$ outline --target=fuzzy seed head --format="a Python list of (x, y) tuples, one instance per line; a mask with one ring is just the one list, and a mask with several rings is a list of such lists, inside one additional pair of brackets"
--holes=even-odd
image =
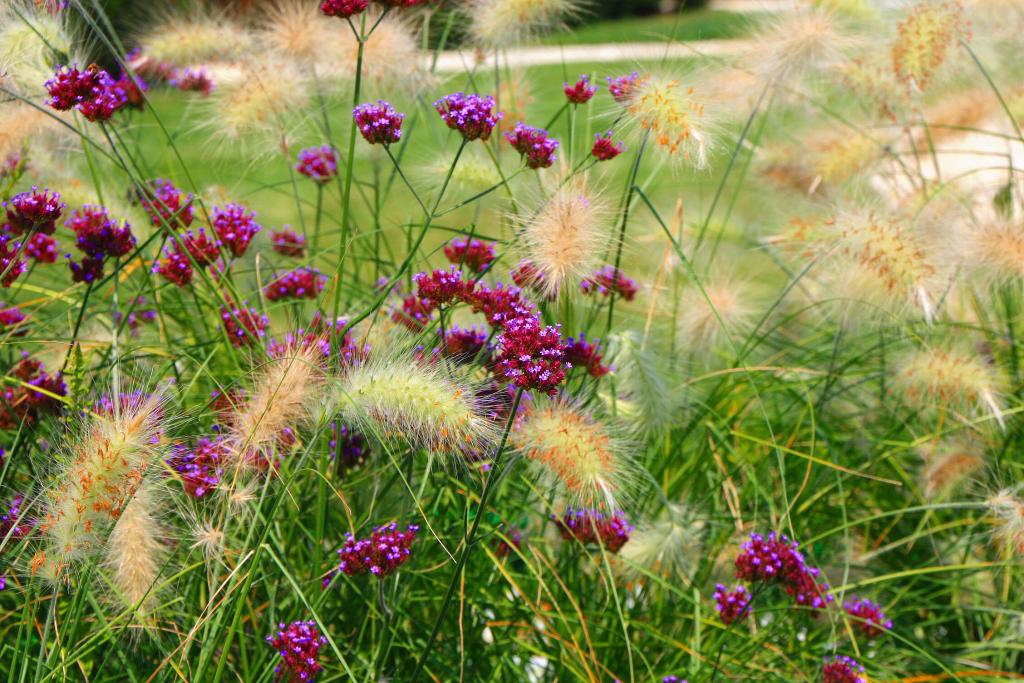
[(911, 407), (933, 411), (943, 409), (970, 416), (990, 413), (1002, 426), (1003, 420), (1000, 397), (1001, 391), (1001, 381), (996, 371), (980, 356), (957, 349), (937, 347), (924, 349), (905, 357), (896, 370), (894, 390)]
[(631, 536), (630, 543), (623, 548), (621, 555), (626, 562), (626, 572), (638, 578), (649, 572), (669, 578), (690, 578), (700, 559), (701, 541), (705, 524), (686, 506), (670, 504), (663, 518), (643, 526)]
[(538, 270), (538, 282), (546, 296), (556, 296), (566, 284), (580, 281), (596, 268), (602, 248), (608, 241), (607, 212), (601, 200), (583, 181), (569, 184), (560, 189), (533, 215), (522, 222), (521, 232), (526, 258)]
[(111, 571), (118, 596), (126, 608), (138, 609), (141, 614), (151, 613), (156, 599), (152, 589), (159, 575), (164, 553), (159, 517), (161, 513), (161, 508), (154, 484), (145, 484), (137, 490), (115, 525), (109, 537), (105, 551), (105, 563)]
[(943, 2), (924, 1), (913, 7), (898, 27), (898, 36), (891, 49), (892, 63), (895, 76), (909, 88), (916, 91), (924, 90), (937, 71), (944, 63), (950, 50), (955, 47), (958, 41), (967, 36), (967, 27), (962, 4), (957, 0), (950, 0)]
[(487, 406), (482, 405), (473, 386), (450, 377), (442, 364), (417, 363), (400, 355), (388, 356), (376, 353), (368, 362), (350, 369), (333, 388), (334, 402), (344, 421), (362, 433), (375, 436), (382, 441), (401, 439), (415, 446), (450, 455), (457, 455), (465, 450), (479, 450), (494, 440), (496, 427), (487, 417)]
[(965, 242), (961, 244), (961, 255), (967, 268), (976, 273), (988, 277), (996, 283), (1009, 282), (1024, 277), (1024, 221), (995, 218), (971, 229), (967, 234)]
[(225, 139), (247, 141), (254, 136), (272, 139), (279, 142), (289, 130), (289, 115), (303, 110), (309, 99), (309, 91), (302, 77), (285, 63), (267, 63), (248, 64), (236, 78), (219, 81), (218, 86), (203, 103), (206, 118), (205, 125), (213, 134)]
[(995, 519), (996, 527), (995, 533), (997, 540), (1005, 543), (1012, 552), (1019, 553), (1024, 552), (1024, 502), (1020, 498), (1016, 489), (1004, 489), (988, 499), (986, 503), (989, 513)]
[(573, 507), (591, 508), (614, 511), (619, 509), (616, 503), (628, 497), (633, 479), (632, 465), (623, 453), (623, 447), (613, 436), (608, 426), (600, 422), (590, 414), (566, 401), (559, 399), (536, 405), (520, 420), (511, 436), (511, 443), (532, 465), (542, 483), (550, 487)]
[(704, 103), (696, 87), (684, 85), (682, 81), (664, 76), (653, 75), (645, 78), (637, 84), (627, 103), (627, 114), (630, 124), (643, 130), (649, 137), (649, 143), (672, 159), (689, 163), (698, 168), (704, 168), (707, 164), (711, 137), (705, 117)]
[(978, 444), (964, 440), (954, 440), (941, 443), (922, 453), (925, 463), (921, 479), (925, 497), (932, 500), (946, 496), (966, 480), (984, 467), (983, 449)]
[(10, 0), (0, 11), (0, 71), (8, 88), (12, 85), (23, 91), (37, 90), (59, 63), (59, 55), (71, 55), (71, 37), (62, 15), (54, 15), (36, 8), (35, 3), (18, 0)]
[(521, 43), (549, 31), (557, 31), (565, 26), (565, 21), (579, 12), (579, 3), (573, 0), (472, 0), (469, 9), (471, 20), (469, 31), (475, 42), (484, 47), (497, 48)]
[(839, 60), (850, 46), (850, 40), (842, 29), (836, 13), (820, 7), (808, 6), (786, 14), (769, 22), (754, 54), (754, 67), (757, 72), (769, 78), (798, 78), (810, 72), (825, 68)]
[(183, 67), (215, 61), (231, 61), (249, 53), (255, 46), (256, 42), (252, 34), (242, 26), (223, 18), (207, 16), (196, 13), (190, 16), (169, 16), (153, 25), (147, 33), (139, 37), (138, 43), (146, 57), (157, 62), (166, 62)]
[(695, 285), (684, 292), (681, 305), (680, 328), (685, 343), (690, 350), (698, 352), (720, 348), (728, 342), (729, 337), (748, 327), (755, 310), (751, 288), (728, 277), (716, 277), (702, 283), (703, 293)]
[(818, 144), (813, 145), (815, 152), (813, 163), (813, 172), (829, 185), (837, 185), (859, 175), (880, 158), (879, 144), (864, 136), (853, 134), (847, 134), (840, 137), (827, 139)]
[(305, 2), (301, 0), (279, 0), (268, 7), (264, 15), (258, 38), (260, 43), (284, 58), (289, 58), (301, 63), (311, 65), (317, 62), (325, 50), (329, 50), (331, 43), (337, 40), (336, 34), (338, 27), (336, 21), (323, 15), (317, 8), (317, 3)]

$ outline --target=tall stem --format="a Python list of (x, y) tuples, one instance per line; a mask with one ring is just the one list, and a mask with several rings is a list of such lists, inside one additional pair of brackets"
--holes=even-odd
[(458, 582), (470, 553), (474, 545), (474, 541), (481, 519), (484, 515), (487, 503), (497, 480), (501, 477), (500, 463), (510, 431), (514, 422), (523, 391), (522, 387), (516, 392), (508, 419), (494, 457), (491, 471), (484, 485), (478, 509), (471, 526), (464, 540), (464, 545), (444, 598), (441, 608), (430, 635), (410, 679), (410, 683), (416, 682), (434, 646), (437, 636), (442, 625)]

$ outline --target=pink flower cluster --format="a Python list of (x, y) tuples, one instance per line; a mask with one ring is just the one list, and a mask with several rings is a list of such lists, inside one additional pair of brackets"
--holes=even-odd
[(266, 637), (267, 642), (277, 650), (282, 660), (275, 669), (280, 681), (285, 679), (293, 683), (307, 683), (313, 680), (324, 668), (319, 662), (319, 649), (327, 644), (327, 640), (319, 631), (314, 621), (297, 621), (286, 625), (282, 623), (278, 625), (277, 635)]
[(553, 517), (563, 539), (568, 540), (574, 539), (583, 544), (598, 544), (604, 547), (608, 552), (616, 553), (630, 540), (630, 535), (634, 528), (620, 512), (609, 517), (598, 511), (585, 509), (576, 510), (568, 509), (561, 519)]
[(41, 191), (34, 185), (31, 190), (16, 195), (1, 205), (6, 211), (7, 224), (4, 231), (12, 235), (19, 235), (32, 232), (39, 232), (51, 235), (56, 231), (56, 222), (61, 216), (65, 207), (58, 193), (47, 189)]
[(871, 600), (854, 596), (851, 600), (844, 602), (843, 609), (853, 619), (853, 627), (858, 630), (869, 639), (873, 639), (881, 635), (887, 630), (892, 630), (893, 622), (887, 618), (881, 606)]
[(164, 257), (156, 263), (153, 270), (178, 287), (184, 287), (191, 283), (193, 275), (193, 265), (203, 268), (215, 262), (220, 256), (220, 243), (201, 227), (194, 231), (190, 230), (173, 238), (170, 246), (164, 249)]
[(516, 285), (520, 287), (532, 289), (530, 290), (539, 295), (544, 293), (546, 286), (546, 277), (531, 261), (525, 260), (519, 263), (514, 270), (510, 271), (510, 275)]
[(21, 256), (22, 246), (20, 242), (14, 240), (8, 235), (0, 233), (0, 272), (2, 276), (0, 283), (5, 288), (9, 288), (13, 283), (27, 269), (27, 263)]
[(222, 246), (226, 247), (233, 256), (238, 257), (244, 255), (251, 241), (262, 228), (255, 220), (256, 212), (248, 212), (244, 206), (232, 203), (225, 206), (215, 208), (211, 220), (213, 229), (217, 235)]
[(717, 610), (723, 623), (729, 625), (746, 618), (750, 612), (749, 605), (752, 596), (746, 587), (741, 585), (729, 592), (723, 584), (716, 584), (716, 590), (714, 595), (717, 605)]
[(612, 142), (613, 131), (607, 131), (604, 135), (596, 134), (594, 143), (591, 150), (592, 156), (599, 161), (607, 161), (615, 158), (625, 151), (626, 148), (623, 142)]
[(464, 140), (469, 141), (478, 140), (487, 140), (502, 117), (502, 113), (494, 111), (495, 101), (493, 97), (474, 94), (467, 95), (461, 92), (457, 92), (445, 96), (434, 103), (435, 109), (449, 128), (460, 132)]
[(512, 319), (504, 325), (504, 329), (497, 337), (499, 353), (496, 363), (496, 373), (509, 383), (521, 389), (535, 389), (551, 395), (557, 394), (557, 387), (565, 380), (566, 370), (572, 366), (564, 361), (565, 350), (557, 326), (542, 327), (539, 318), (534, 315), (524, 315)]
[(324, 579), (324, 587), (328, 585), (333, 577), (339, 573), (353, 576), (369, 572), (382, 580), (393, 573), (411, 557), (411, 547), (418, 533), (418, 526), (410, 525), (403, 531), (398, 530), (397, 523), (393, 522), (387, 525), (375, 528), (369, 539), (358, 539), (351, 533), (346, 534), (346, 543), (337, 553), (341, 559), (339, 566)]
[(52, 375), (45, 371), (41, 362), (25, 357), (10, 370), (8, 374), (22, 381), (24, 385), (4, 387), (2, 391), (3, 404), (0, 408), (0, 429), (11, 429), (19, 427), (22, 422), (29, 426), (34, 425), (41, 416), (48, 414), (59, 414), (63, 405), (58, 397), (66, 396), (66, 386), (61, 372), (57, 372)]
[[(15, 542), (24, 538), (31, 532), (33, 525), (31, 521), (26, 518), (22, 517), (21, 507), (24, 501), (23, 496), (17, 494), (7, 505), (7, 509), (0, 517), (0, 543), (5, 544), (8, 549), (12, 547)], [(0, 456), (0, 465), (4, 461)]]
[(184, 92), (197, 92), (205, 97), (210, 95), (215, 88), (215, 84), (205, 70), (201, 68), (194, 69), (188, 68), (179, 70), (175, 69), (172, 77), (168, 80), (170, 85)]
[(180, 479), (187, 494), (199, 499), (216, 488), (222, 475), (224, 467), (231, 453), (220, 437), (209, 438), (201, 436), (193, 450), (181, 445), (175, 447), (167, 463)]
[(275, 231), (271, 233), (272, 250), (286, 256), (299, 258), (303, 257), (305, 253), (305, 247), (306, 241), (304, 236), (298, 234), (285, 225), (280, 231)]
[(295, 168), (300, 174), (322, 184), (327, 183), (337, 175), (338, 167), (337, 155), (329, 145), (308, 148), (300, 150)]
[(463, 274), (457, 267), (453, 266), (448, 271), (436, 270), (431, 273), (419, 273), (412, 278), (417, 287), (417, 293), (418, 297), (433, 308), (451, 305), (456, 302), (466, 300), (472, 293), (473, 285), (463, 279)]
[(61, 67), (45, 85), (50, 97), (46, 104), (59, 111), (65, 111), (75, 108), (88, 120), (95, 122), (108, 120), (120, 109), (125, 106), (128, 100), (125, 92), (107, 72), (94, 64), (82, 71), (73, 65)]
[(564, 359), (574, 368), (581, 367), (586, 369), (590, 377), (599, 378), (609, 373), (613, 369), (600, 363), (603, 356), (599, 352), (599, 347), (596, 341), (592, 343), (587, 342), (585, 335), (581, 333), (577, 339), (571, 337), (565, 342)]
[(752, 583), (779, 584), (798, 605), (815, 609), (823, 609), (833, 598), (823, 593), (827, 586), (819, 585), (817, 579), (820, 573), (819, 569), (808, 566), (803, 555), (798, 550), (798, 544), (772, 532), (767, 535), (752, 534), (750, 540), (743, 544), (741, 553), (735, 561), (737, 579)]
[(826, 660), (823, 670), (823, 683), (866, 683), (866, 679), (863, 675), (864, 671), (863, 667), (854, 660), (846, 656), (838, 656), (830, 660)]
[(449, 242), (444, 248), (444, 252), (449, 262), (460, 267), (464, 266), (477, 273), (485, 272), (495, 258), (494, 244), (476, 238), (458, 237)]
[(25, 242), (25, 252), (38, 263), (55, 263), (59, 245), (56, 239), (48, 235), (41, 233), (35, 233)]
[(267, 299), (273, 301), (284, 299), (314, 299), (324, 289), (327, 277), (321, 274), (317, 268), (300, 267), (283, 275), (266, 286), (264, 292)]
[(626, 104), (630, 99), (634, 91), (643, 81), (643, 78), (635, 71), (630, 74), (618, 77), (607, 77), (609, 91), (615, 101), (621, 104)]
[(117, 258), (127, 255), (136, 246), (136, 240), (127, 221), (123, 226), (111, 218), (104, 207), (86, 205), (73, 212), (64, 225), (76, 234), (76, 247), (86, 255), (80, 264), (69, 260), (73, 281), (78, 282), (92, 282), (104, 275), (103, 261), (108, 257)]
[(371, 144), (380, 144), (387, 145), (399, 142), (402, 134), (401, 128), (405, 115), (397, 112), (388, 101), (380, 100), (375, 104), (369, 103), (360, 105), (354, 109), (353, 114), (357, 126), (364, 139)]
[(525, 125), (523, 122), (518, 122), (513, 131), (505, 134), (506, 138), (514, 149), (519, 152), (529, 168), (534, 169), (549, 168), (557, 158), (556, 153), (560, 143), (556, 140), (551, 138), (546, 130)]
[(581, 75), (579, 79), (575, 84), (571, 85), (567, 83), (564, 84), (564, 92), (568, 101), (573, 104), (584, 104), (590, 101), (594, 96), (598, 90), (598, 86), (591, 84), (589, 75)]
[(142, 205), (150, 217), (153, 225), (158, 227), (164, 226), (169, 230), (188, 228), (193, 222), (192, 194), (187, 195), (167, 180), (157, 179), (151, 182), (150, 192), (139, 192)]
[[(23, 336), (27, 331), (20, 325), (27, 317), (18, 307), (9, 307), (0, 309), (0, 331), (4, 334), (13, 334), (13, 336)], [(20, 326), (17, 330), (12, 332), (10, 329), (16, 326)], [(3, 460), (0, 460), (1, 465)]]
[(321, 4), (321, 11), (325, 16), (343, 18), (348, 18), (364, 12), (368, 6), (368, 0), (324, 0)]
[(221, 306), (221, 319), (231, 344), (236, 347), (246, 346), (255, 344), (257, 340), (265, 335), (265, 331), (269, 324), (268, 318), (251, 308), (244, 308), (244, 302), (243, 307), (233, 306), (230, 310), (226, 307)]
[(505, 287), (501, 282), (493, 288), (481, 283), (468, 302), (472, 307), (473, 311), (484, 314), (489, 324), (493, 327), (502, 327), (512, 319), (525, 315), (533, 315), (535, 310), (532, 304), (522, 295), (522, 291), (516, 287)]
[(587, 295), (594, 293), (607, 297), (614, 293), (627, 301), (633, 301), (638, 290), (635, 280), (626, 276), (622, 271), (610, 266), (606, 266), (582, 280), (580, 285), (581, 291)]

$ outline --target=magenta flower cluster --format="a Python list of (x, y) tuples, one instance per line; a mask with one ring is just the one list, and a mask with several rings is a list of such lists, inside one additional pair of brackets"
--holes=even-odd
[(882, 607), (878, 604), (868, 599), (855, 597), (843, 603), (843, 609), (851, 617), (853, 627), (858, 630), (869, 639), (873, 639), (881, 635), (887, 630), (892, 630), (893, 622), (887, 618)]
[(393, 522), (387, 525), (375, 528), (370, 538), (358, 539), (351, 533), (346, 534), (346, 542), (338, 552), (341, 561), (337, 568), (324, 579), (324, 587), (328, 585), (333, 577), (339, 573), (351, 576), (370, 573), (382, 580), (393, 573), (410, 558), (412, 545), (416, 538), (419, 527), (411, 524), (403, 531), (398, 530), (397, 523)]
[(614, 293), (627, 301), (632, 301), (639, 290), (635, 280), (626, 276), (622, 271), (612, 266), (605, 266), (583, 280), (580, 285), (581, 291), (586, 295), (595, 293), (605, 297), (610, 296)]
[(716, 608), (723, 623), (729, 625), (746, 618), (750, 612), (749, 605), (752, 597), (748, 589), (741, 585), (730, 591), (722, 584), (716, 584), (716, 590), (713, 596), (716, 602)]
[(95, 122), (108, 120), (129, 101), (125, 91), (106, 71), (95, 65), (91, 65), (83, 71), (73, 65), (60, 67), (53, 77), (44, 84), (50, 96), (46, 104), (59, 111), (66, 111), (74, 108), (88, 120)]
[(214, 82), (204, 69), (200, 68), (195, 69), (189, 68), (180, 69), (176, 69), (169, 81), (170, 85), (184, 92), (197, 92), (205, 97), (210, 95), (216, 87)]
[[(8, 307), (6, 308), (0, 308), (0, 330), (5, 334), (12, 334), (15, 336), (20, 336), (25, 335), (26, 331), (23, 327), (12, 333), (11, 328), (18, 326), (27, 318), (26, 314), (17, 307)], [(2, 466), (2, 459), (0, 459), (0, 466)]]
[(192, 450), (180, 444), (175, 447), (167, 463), (180, 479), (187, 494), (197, 498), (201, 498), (216, 488), (223, 473), (223, 469), (230, 456), (230, 451), (220, 437), (209, 438), (201, 436)]
[(37, 187), (33, 186), (30, 191), (21, 192), (2, 204), (6, 212), (7, 223), (4, 231), (14, 235), (19, 235), (34, 232), (41, 232), (49, 235), (55, 233), (57, 220), (62, 216), (65, 206), (58, 193), (48, 189), (40, 191)]
[(230, 310), (222, 305), (220, 314), (224, 328), (232, 345), (238, 347), (252, 345), (265, 335), (265, 331), (269, 324), (268, 318), (252, 308), (245, 308), (243, 302), (243, 306), (233, 306)]
[(368, 5), (368, 0), (322, 0), (320, 8), (322, 13), (326, 16), (346, 19), (361, 13), (367, 9)]
[(564, 358), (573, 368), (585, 368), (588, 374), (595, 379), (602, 377), (609, 373), (612, 368), (601, 363), (603, 357), (596, 340), (592, 343), (587, 341), (585, 334), (581, 333), (578, 339), (570, 337), (565, 343)]
[(298, 234), (288, 226), (284, 226), (280, 231), (273, 231), (271, 235), (272, 249), (277, 253), (287, 256), (299, 258), (303, 257), (305, 253), (306, 240), (304, 236)]
[(364, 436), (345, 425), (334, 422), (332, 426), (332, 432), (329, 444), (330, 448), (330, 457), (335, 463), (338, 470), (342, 473), (358, 468), (365, 463), (370, 453), (369, 444)]
[(743, 544), (742, 551), (735, 561), (736, 578), (749, 583), (772, 584), (780, 585), (798, 605), (815, 609), (823, 609), (833, 598), (824, 593), (828, 586), (817, 583), (820, 570), (807, 564), (798, 544), (773, 532), (766, 535), (752, 534), (750, 540)]
[(607, 77), (609, 91), (615, 101), (621, 104), (627, 104), (636, 88), (641, 84), (643, 79), (638, 72), (635, 71), (630, 74), (618, 77)]
[[(23, 496), (17, 494), (7, 505), (7, 509), (0, 517), (0, 543), (5, 544), (8, 549), (17, 541), (26, 537), (31, 531), (33, 524), (28, 519), (23, 517), (21, 508), (24, 501)], [(4, 462), (0, 456), (0, 463)]]
[(504, 325), (504, 329), (496, 339), (499, 350), (496, 373), (506, 381), (519, 388), (537, 390), (553, 396), (557, 392), (557, 387), (565, 380), (566, 372), (572, 366), (564, 361), (565, 349), (562, 344), (559, 329), (555, 326), (542, 327), (538, 316), (530, 314), (513, 318)]
[(448, 271), (436, 270), (430, 273), (420, 272), (412, 278), (417, 287), (417, 296), (433, 307), (439, 307), (448, 306), (458, 301), (465, 300), (472, 291), (472, 285), (464, 280), (462, 272), (456, 266), (451, 266)]
[(477, 273), (485, 272), (495, 258), (494, 244), (476, 238), (458, 237), (449, 242), (444, 248), (444, 252), (449, 262), (460, 267), (464, 266)]
[(25, 252), (34, 260), (38, 263), (55, 263), (59, 245), (56, 239), (43, 233), (34, 233), (25, 243)]
[(370, 144), (380, 144), (387, 145), (399, 142), (402, 134), (401, 128), (405, 115), (396, 111), (388, 101), (380, 100), (376, 103), (368, 103), (357, 106), (353, 112), (355, 122), (363, 138)]
[(65, 224), (76, 236), (76, 247), (86, 255), (80, 264), (69, 260), (73, 280), (77, 282), (91, 282), (103, 276), (103, 266), (105, 258), (117, 258), (127, 255), (136, 245), (136, 239), (132, 233), (130, 225), (126, 222), (122, 225), (112, 218), (104, 207), (86, 205), (75, 211), (70, 215)]
[(459, 131), (465, 141), (482, 140), (487, 140), (502, 117), (502, 113), (494, 111), (495, 107), (495, 101), (493, 97), (474, 94), (467, 95), (461, 92), (457, 92), (445, 96), (434, 103), (435, 109), (449, 128)]
[(514, 149), (519, 152), (529, 168), (534, 169), (549, 168), (557, 158), (556, 153), (560, 143), (556, 140), (551, 138), (546, 130), (525, 125), (523, 122), (519, 122), (513, 131), (505, 134), (506, 138)]
[(607, 131), (604, 135), (596, 134), (594, 143), (591, 150), (592, 156), (599, 161), (607, 161), (615, 158), (626, 150), (624, 143), (612, 141), (613, 131)]
[(564, 92), (568, 101), (573, 104), (579, 105), (589, 102), (594, 96), (598, 90), (598, 85), (591, 84), (589, 75), (581, 75), (579, 79), (575, 84), (571, 85), (567, 83), (564, 84)]
[(273, 301), (284, 299), (314, 299), (324, 288), (327, 278), (317, 268), (300, 267), (283, 275), (265, 287), (264, 292), (267, 299)]
[(328, 144), (318, 147), (305, 148), (299, 152), (295, 169), (302, 175), (322, 184), (328, 182), (336, 176), (338, 171), (338, 160), (335, 152)]
[(228, 204), (223, 207), (216, 207), (211, 218), (212, 226), (222, 246), (226, 247), (231, 254), (236, 257), (244, 255), (251, 241), (262, 228), (255, 220), (256, 216), (255, 212), (248, 212), (245, 207), (239, 204)]
[(277, 633), (266, 637), (267, 642), (278, 651), (282, 662), (274, 669), (280, 679), (296, 683), (309, 683), (324, 669), (319, 660), (319, 649), (327, 644), (327, 640), (319, 631), (314, 621), (296, 621), (289, 624), (279, 624)]
[(172, 182), (164, 179), (157, 179), (152, 182), (148, 192), (140, 192), (141, 204), (148, 214), (154, 226), (164, 226), (170, 230), (187, 228), (193, 221), (192, 194), (187, 195), (176, 187)]
[(563, 539), (568, 540), (574, 539), (584, 544), (599, 544), (609, 552), (616, 553), (627, 543), (634, 528), (625, 518), (620, 511), (608, 516), (597, 510), (583, 509), (568, 509), (561, 519), (553, 517)]
[(846, 656), (838, 656), (830, 660), (826, 660), (823, 669), (823, 683), (866, 683), (863, 667), (854, 660)]
[(22, 244), (14, 240), (7, 234), (0, 234), (0, 272), (2, 276), (0, 283), (5, 288), (9, 288), (13, 283), (27, 268), (27, 262), (21, 257), (22, 249)]

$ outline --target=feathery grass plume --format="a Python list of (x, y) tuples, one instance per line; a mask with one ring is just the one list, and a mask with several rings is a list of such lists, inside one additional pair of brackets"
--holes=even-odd
[(44, 506), (39, 527), (44, 544), (32, 560), (31, 573), (55, 581), (66, 581), (74, 564), (104, 549), (109, 531), (119, 519), (148, 476), (159, 470), (164, 459), (160, 436), (163, 425), (163, 398), (159, 392), (149, 396), (134, 394), (124, 400), (112, 414), (89, 414), (81, 418), (82, 422), (72, 433), (62, 454), (51, 488), (45, 492)]
[(854, 210), (836, 215), (827, 225), (832, 239), (823, 241), (821, 247), (832, 249), (833, 262), (822, 264), (832, 285), (829, 289), (845, 299), (861, 301), (894, 313), (902, 313), (908, 309), (918, 312), (930, 323), (936, 317), (946, 283), (946, 274), (940, 264), (936, 246), (919, 224), (895, 213), (885, 215), (876, 211)]
[(191, 549), (201, 551), (207, 563), (223, 558), (225, 550), (225, 534), (222, 528), (210, 520), (198, 520), (191, 528)]
[(661, 517), (655, 521), (643, 523), (619, 554), (624, 561), (623, 569), (627, 576), (638, 579), (650, 573), (669, 578), (690, 579), (699, 562), (705, 524), (691, 509), (684, 505), (669, 503)]
[(529, 120), (529, 111), (535, 100), (532, 91), (530, 81), (523, 69), (512, 69), (501, 80), (495, 98), (499, 109), (503, 111), (504, 115), (498, 123), (499, 130), (506, 132), (513, 132), (518, 122)]
[(1024, 222), (1020, 218), (1008, 219), (998, 215), (988, 220), (983, 221), (967, 230), (964, 241), (958, 247), (963, 264), (972, 274), (984, 276), (994, 283), (1012, 282), (1024, 276)]
[(939, 2), (926, 0), (912, 7), (897, 27), (898, 35), (891, 48), (892, 67), (897, 78), (910, 90), (916, 92), (923, 91), (946, 60), (950, 50), (956, 47), (957, 42), (968, 35), (968, 28), (960, 0), (948, 0)]
[[(285, 62), (255, 61), (242, 66), (242, 71), (229, 78), (218, 81), (218, 87), (202, 102), (205, 118), (203, 126), (215, 135), (228, 140), (255, 143), (269, 139), (282, 143), (292, 123), (295, 113), (303, 111), (309, 100), (309, 90), (303, 76), (292, 66)], [(267, 151), (274, 151), (272, 145)]]
[(294, 432), (314, 421), (319, 413), (325, 377), (320, 347), (316, 344), (295, 343), (287, 346), (279, 353), (268, 359), (258, 370), (254, 384), (244, 400), (226, 420), (228, 424), (227, 440), (241, 461), (249, 461), (254, 454), (258, 465), (264, 463), (281, 444), (288, 445), (294, 438)]
[(72, 38), (63, 14), (53, 15), (43, 10), (30, 0), (9, 0), (0, 10), (0, 78), (7, 88), (20, 90), (24, 94), (39, 93), (44, 82), (53, 75), (55, 67), (68, 61), (72, 51)]
[[(33, 163), (40, 159), (41, 143), (40, 136), (45, 135), (49, 138), (64, 132), (64, 129), (47, 114), (29, 105), (17, 102), (4, 102), (0, 108), (0, 161), (7, 159), (30, 150)], [(32, 166), (39, 166), (37, 162)]]
[(363, 434), (372, 435), (382, 441), (401, 439), (415, 447), (421, 447), (441, 454), (457, 456), (465, 451), (482, 450), (497, 438), (497, 426), (488, 418), (489, 406), (482, 401), (475, 385), (450, 376), (443, 363), (415, 362), (411, 352), (403, 352), (404, 345), (393, 337), (388, 344), (374, 346), (375, 351), (366, 362), (348, 369), (340, 379), (334, 381), (330, 390), (332, 408), (340, 413), (344, 422)]
[(532, 214), (520, 221), (519, 230), (526, 259), (532, 263), (539, 275), (538, 282), (546, 296), (557, 296), (565, 284), (579, 282), (598, 266), (601, 248), (606, 245), (609, 238), (606, 207), (598, 195), (590, 189), (584, 175), (563, 185)]
[(821, 181), (830, 186), (838, 185), (853, 178), (862, 177), (864, 172), (880, 160), (882, 151), (878, 143), (863, 135), (844, 131), (844, 134), (831, 136), (821, 140), (812, 142), (810, 146), (814, 153), (812, 165), (814, 173)]
[(1019, 496), (1019, 487), (1002, 490), (985, 501), (989, 512), (995, 519), (996, 524), (995, 537), (1008, 546), (1008, 550), (1018, 553), (1024, 552), (1024, 503)]
[(563, 502), (569, 507), (618, 511), (629, 498), (636, 480), (635, 466), (625, 453), (627, 446), (614, 436), (612, 429), (589, 412), (564, 398), (546, 399), (537, 398), (534, 403), (518, 421), (510, 438), (512, 445), (530, 464), (535, 475), (543, 486), (550, 487)]
[(111, 572), (118, 597), (126, 608), (136, 608), (142, 616), (150, 614), (155, 606), (156, 596), (153, 589), (160, 572), (164, 551), (159, 515), (162, 511), (155, 483), (143, 483), (125, 507), (107, 541), (104, 562)]
[(920, 451), (925, 465), (921, 475), (922, 486), (925, 497), (929, 499), (936, 499), (945, 497), (972, 475), (976, 473), (984, 467), (983, 446), (973, 440), (956, 439), (942, 442)]
[(470, 0), (467, 9), (470, 15), (469, 33), (475, 43), (488, 48), (500, 48), (528, 41), (546, 32), (564, 30), (566, 21), (579, 13), (583, 4), (577, 0)]
[(908, 354), (896, 367), (892, 391), (911, 407), (931, 413), (938, 411), (950, 411), (970, 417), (990, 412), (1001, 427), (1005, 428), (1001, 405), (1001, 397), (1003, 382), (996, 368), (979, 355), (951, 346), (926, 348)]
[(641, 130), (648, 138), (650, 144), (678, 163), (689, 163), (698, 168), (706, 167), (712, 141), (711, 124), (705, 112), (705, 96), (700, 78), (692, 77), (687, 85), (680, 79), (660, 74), (650, 74), (641, 79), (632, 90), (626, 103), (626, 119), (628, 127)]
[[(392, 12), (381, 20), (367, 40), (364, 49), (363, 75), (366, 87), (389, 93), (400, 92), (415, 94), (432, 85), (436, 79), (422, 67), (421, 52), (416, 30), (403, 14)], [(351, 65), (349, 73), (354, 75), (358, 48), (355, 38), (347, 30), (344, 41), (338, 41), (348, 46), (348, 54)], [(366, 15), (367, 26), (372, 26), (379, 16), (372, 8)]]
[(821, 72), (840, 62), (855, 44), (851, 34), (844, 26), (838, 13), (828, 8), (814, 5), (804, 5), (792, 12), (783, 12), (766, 21), (756, 41), (756, 46), (750, 56), (752, 69), (767, 79), (800, 79), (814, 72)]
[(845, 18), (860, 20), (874, 20), (880, 18), (879, 9), (868, 0), (811, 0), (811, 5), (816, 8), (834, 12)]
[(255, 50), (256, 42), (249, 30), (221, 14), (209, 11), (200, 4), (184, 11), (170, 11), (155, 21), (147, 23), (147, 31), (137, 36), (136, 41), (145, 56), (157, 62), (167, 62), (179, 67), (195, 66), (214, 61), (233, 61)]
[[(474, 147), (465, 148), (453, 171), (449, 183), (450, 196), (460, 201), (492, 188), (501, 183), (501, 177), (493, 162)], [(435, 195), (443, 184), (450, 166), (450, 162), (435, 157), (417, 171), (417, 175), (423, 183), (433, 188)], [(499, 193), (491, 193), (495, 196), (503, 196)]]
[(294, 60), (304, 66), (325, 66), (324, 72), (329, 74), (340, 64), (332, 64), (334, 46), (339, 40), (338, 34), (343, 27), (339, 26), (336, 19), (323, 15), (318, 8), (318, 3), (299, 0), (276, 0), (262, 13), (259, 31), (257, 38), (260, 44), (284, 58)]
[[(618, 417), (637, 438), (658, 434), (670, 424), (677, 404), (670, 387), (672, 383), (672, 374), (667, 366), (668, 355), (654, 348), (645, 348), (641, 334), (635, 330), (612, 335), (608, 340), (606, 362), (614, 368), (615, 384), (615, 410)], [(611, 386), (603, 382), (599, 395), (609, 408), (612, 402)]]
[(726, 275), (716, 274), (701, 282), (702, 290), (693, 283), (685, 289), (681, 297), (679, 325), (681, 336), (681, 347), (692, 353), (700, 354), (728, 347), (728, 340), (731, 336), (733, 341), (739, 343), (738, 335), (742, 335), (750, 325), (757, 309), (754, 290), (750, 285)]

